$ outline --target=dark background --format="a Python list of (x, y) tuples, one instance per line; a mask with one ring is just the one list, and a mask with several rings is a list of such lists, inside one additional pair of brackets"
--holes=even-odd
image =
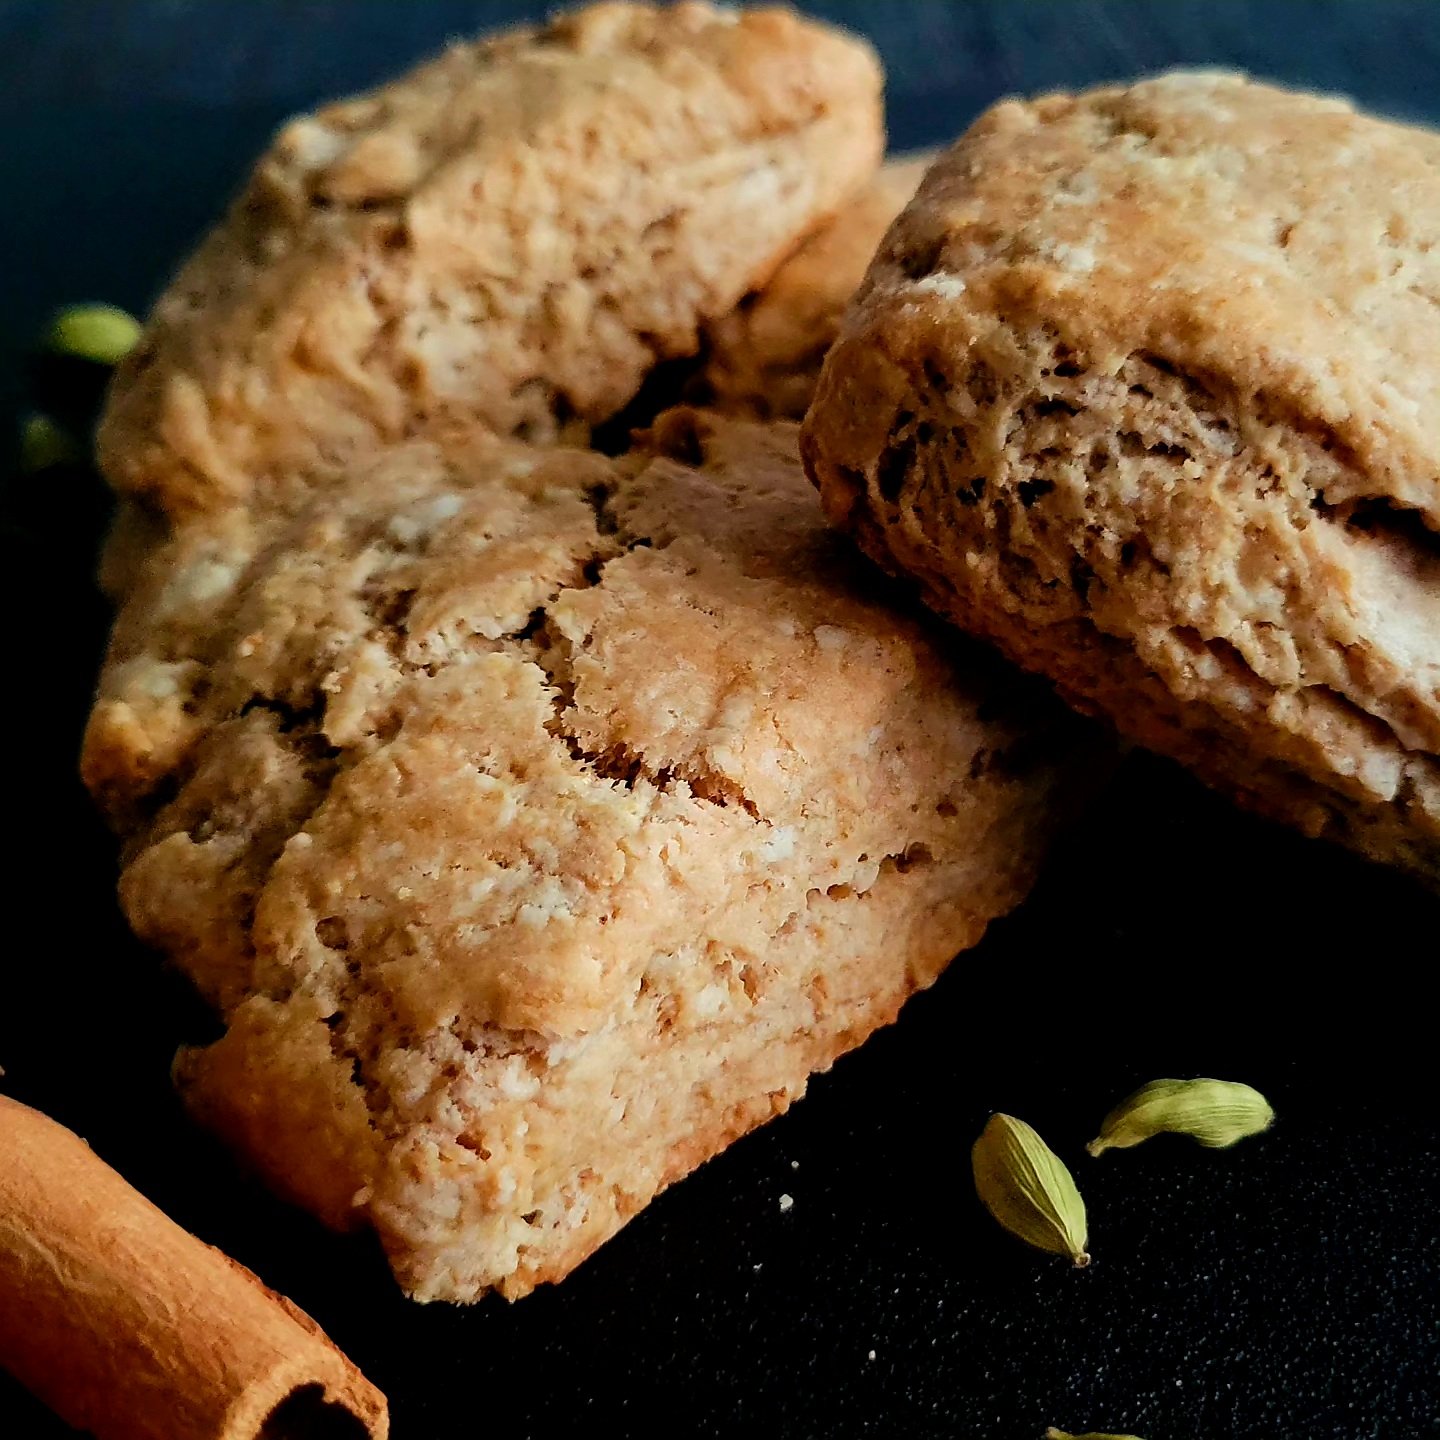
[[(883, 1034), (814, 1083), (809, 1100), (669, 1192), (565, 1283), (516, 1304), (418, 1308), (401, 1299), (369, 1242), (337, 1239), (263, 1193), (184, 1120), (165, 1077), (174, 1041), (206, 1026), (195, 1004), (128, 936), (113, 903), (114, 852), (74, 778), (74, 757), (107, 617), (88, 580), (106, 501), (90, 477), (73, 470), (4, 482), (6, 925), (0, 993), (0, 1084), (69, 1124), (179, 1220), (240, 1258), (310, 1311), (391, 1396), (397, 1440), (481, 1433), (546, 1436), (591, 1423), (615, 1434), (1035, 1438), (1046, 1425), (1133, 1431), (1151, 1440), (1342, 1440), (1440, 1435), (1440, 1166), (1434, 974), (1440, 906), (1406, 881), (1235, 814), (1166, 764), (1137, 756), (1058, 852), (1034, 897)], [(55, 305), (97, 297), (142, 310), (282, 116), (317, 99), (375, 82), (455, 36), (538, 12), (542, 6), (471, 3), (285, 3), (281, 0), (0, 0), (0, 419), (56, 396), (76, 379), (27, 369), (23, 352)], [(1440, 121), (1440, 7), (1431, 0), (1074, 0), (807, 6), (871, 35), (888, 65), (892, 143), (899, 149), (946, 141), (1000, 93), (1085, 84), (1178, 64), (1222, 64), (1352, 95), (1388, 113)], [(1081, 1274), (1012, 1243), (981, 1213), (968, 1177), (968, 1145), (994, 1107), (1025, 1115), (1071, 1163), (1090, 1204), (1094, 1266)], [(1266, 1089), (1281, 1116), (1272, 1134), (1221, 1154), (1169, 1139), (1090, 1162), (1079, 1149), (1112, 1101), (1156, 1074), (1243, 1078)], [(2, 1440), (53, 1440), (67, 1432), (0, 1376)]]

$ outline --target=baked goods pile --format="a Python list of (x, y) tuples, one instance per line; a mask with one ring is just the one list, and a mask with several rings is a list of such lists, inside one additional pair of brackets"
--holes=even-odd
[[(1062, 695), (1289, 819), (1433, 872), (1435, 693), (1424, 622), (1435, 604), (1421, 322), (1430, 265), (1394, 179), (1423, 191), (1433, 142), (1326, 105), (1211, 76), (998, 108), (934, 166), (898, 222), (924, 163), (884, 167), (879, 65), (862, 42), (789, 12), (611, 3), (452, 51), (390, 85), (286, 125), (229, 214), (167, 290), (111, 389), (100, 454), (123, 503), (104, 572), (121, 608), (85, 743), (85, 779), (123, 839), (121, 899), (134, 928), (192, 979), (225, 1023), (223, 1038), (176, 1061), (186, 1100), (278, 1188), (337, 1227), (373, 1226), (410, 1295), (461, 1301), (562, 1278), (664, 1187), (794, 1100), (1026, 894), (1046, 847), (1109, 748), (1041, 685), (914, 604), (913, 593), (1057, 683)], [(1326, 205), (1310, 129), (1373, 178), (1348, 229)], [(1241, 141), (1259, 125), (1278, 143), (1253, 156)]]
[[(807, 1076), (862, 1040), (1024, 894), (1093, 742), (1062, 708), (895, 594), (824, 520), (798, 459), (796, 426), (684, 409), (662, 414), (615, 459), (581, 447), (665, 359), (691, 352), (855, 194), (867, 206), (882, 147), (879, 69), (864, 44), (786, 13), (687, 6), (599, 5), (539, 30), (463, 47), (380, 92), (287, 125), (227, 219), (181, 272), (115, 383), (101, 441), (108, 474), (135, 506), (108, 568), (125, 595), (84, 749), (85, 777), (125, 839), (121, 896), (132, 925), (188, 975), (226, 1021), (222, 1040), (180, 1056), (176, 1076), (192, 1107), (280, 1188), (336, 1226), (374, 1225), (404, 1286), (418, 1298), (517, 1295), (568, 1272), (663, 1187), (802, 1094)], [(728, 388), (732, 412), (792, 409)], [(828, 304), (832, 329), (864, 256)]]

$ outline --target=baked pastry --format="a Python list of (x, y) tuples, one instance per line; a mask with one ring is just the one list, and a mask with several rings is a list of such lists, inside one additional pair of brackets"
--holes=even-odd
[(768, 428), (682, 410), (662, 416), (642, 452), (622, 460), (501, 439), (472, 427), (397, 444), (295, 513), (241, 506), (192, 522), (149, 558), (118, 624), (84, 747), (84, 775), (125, 837), (122, 902), (138, 934), (168, 953), (225, 1017), (224, 1038), (177, 1061), (188, 1102), (286, 1193), (336, 1226), (374, 1225), (406, 1290), (419, 1299), (472, 1300), (492, 1286), (512, 1298), (566, 1274), (664, 1187), (802, 1094), (808, 1076), (860, 1042), (1023, 896), (1075, 779), (1095, 761), (1089, 730), (1022, 677), (900, 602), (825, 521), (798, 462), (795, 426)]
[(888, 160), (863, 191), (776, 270), (764, 287), (707, 327), (707, 358), (700, 376), (699, 393), (707, 403), (752, 418), (802, 418), (812, 398), (823, 358), (837, 333), (845, 307), (891, 223), (909, 201), (935, 154), (927, 153)]
[(548, 24), (460, 46), (383, 88), (291, 121), (280, 132), (241, 196), (158, 302), (139, 346), (118, 370), (98, 439), (102, 469), (119, 490), (143, 494), (171, 514), (204, 510), (335, 467), (377, 443), (407, 435), (426, 420), (479, 419), (500, 432), (540, 439), (575, 436), (624, 407), (658, 360), (695, 352), (700, 324), (727, 311), (871, 176), (883, 148), (879, 65), (864, 42), (782, 10), (734, 11), (691, 0), (675, 5), (597, 4)]
[(1175, 74), (1132, 86), (997, 105), (935, 165), (874, 263), (828, 359), (802, 444), (829, 515), (881, 563), (918, 581), (930, 603), (1144, 745), (1173, 756), (1250, 807), (1435, 881), (1440, 878), (1440, 327), (1440, 136), (1358, 114), (1346, 102), (1286, 92), (1225, 74)]

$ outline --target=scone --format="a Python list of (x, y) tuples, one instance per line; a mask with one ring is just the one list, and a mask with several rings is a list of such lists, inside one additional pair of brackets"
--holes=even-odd
[(707, 402), (733, 413), (758, 418), (802, 418), (811, 400), (825, 355), (838, 332), (845, 305), (865, 275), (868, 264), (892, 222), (912, 196), (934, 156), (934, 152), (896, 158), (883, 165), (869, 185), (776, 270), (765, 286), (707, 328), (707, 357), (696, 392)]
[(181, 1056), (176, 1072), (191, 1106), (285, 1192), (335, 1226), (373, 1225), (405, 1290), (420, 1299), (472, 1300), (492, 1286), (512, 1298), (565, 1275), (667, 1185), (802, 1094), (807, 1076), (859, 1043), (1024, 895), (1074, 779), (1095, 760), (1088, 729), (1026, 680), (885, 594), (886, 583), (828, 527), (798, 462), (795, 426), (763, 427), (680, 411), (661, 417), (646, 453), (619, 461), (462, 430), (394, 445), (292, 516), (241, 507), (192, 523), (152, 558), (119, 622), (85, 745), (85, 775), (126, 837), (121, 897), (137, 933), (169, 954), (224, 1015), (224, 1038)]
[(701, 323), (721, 315), (765, 279), (801, 238), (867, 182), (883, 150), (879, 63), (864, 42), (782, 10), (735, 11), (690, 0), (676, 5), (598, 4), (544, 26), (459, 46), (382, 89), (293, 120), (282, 129), (228, 215), (158, 301), (140, 344), (117, 373), (98, 440), (102, 468), (118, 490), (145, 495), (172, 516), (206, 510), (334, 467), (429, 420), (478, 419), (498, 432), (540, 439), (576, 435), (623, 408), (658, 361), (695, 352)]
[(938, 162), (874, 263), (826, 365), (802, 444), (828, 513), (885, 566), (915, 578), (932, 604), (1143, 744), (1175, 757), (1249, 806), (1436, 882), (1440, 874), (1440, 400), (1440, 136), (1356, 114), (1344, 101), (1293, 94), (1225, 74), (1176, 74), (1126, 88), (997, 105)]

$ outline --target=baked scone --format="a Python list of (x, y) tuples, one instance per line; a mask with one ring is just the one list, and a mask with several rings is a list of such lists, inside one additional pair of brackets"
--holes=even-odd
[(863, 1040), (1024, 894), (1074, 780), (1096, 757), (1090, 731), (1032, 683), (900, 602), (824, 521), (788, 425), (769, 428), (680, 410), (661, 417), (643, 453), (619, 461), (462, 430), (400, 443), (294, 514), (241, 506), (189, 525), (151, 558), (120, 619), (85, 744), (85, 777), (126, 837), (121, 895), (136, 931), (170, 955), (224, 1015), (224, 1038), (181, 1056), (176, 1073), (191, 1105), (285, 1192), (335, 1226), (374, 1225), (404, 1288), (418, 1299), (472, 1300), (492, 1286), (512, 1298), (566, 1274), (664, 1187), (802, 1094), (808, 1076)]
[(935, 154), (931, 152), (891, 159), (881, 167), (868, 186), (786, 260), (763, 287), (707, 328), (707, 358), (700, 376), (700, 393), (708, 403), (732, 413), (758, 418), (802, 418), (811, 400), (824, 356), (836, 336), (845, 307), (891, 223), (913, 195)]
[(1344, 101), (1284, 92), (1231, 75), (1186, 73), (1118, 89), (997, 105), (935, 165), (871, 269), (827, 362), (802, 445), (829, 515), (885, 566), (916, 578), (932, 606), (1052, 680), (1077, 707), (1106, 714), (1127, 736), (1176, 758), (1251, 807), (1437, 882), (1440, 874), (1440, 423), (1440, 136), (1358, 114)]
[(658, 360), (695, 352), (700, 324), (722, 314), (763, 281), (803, 236), (867, 182), (883, 152), (880, 67), (864, 42), (784, 10), (737, 11), (689, 0), (673, 5), (601, 3), (535, 28), (461, 45), (381, 89), (298, 118), (283, 127), (237, 201), (155, 306), (141, 343), (118, 370), (98, 439), (102, 468), (117, 489), (146, 495), (170, 514), (201, 511), (334, 465), (431, 420), (479, 419), (499, 432), (539, 439), (575, 435), (623, 408)]

